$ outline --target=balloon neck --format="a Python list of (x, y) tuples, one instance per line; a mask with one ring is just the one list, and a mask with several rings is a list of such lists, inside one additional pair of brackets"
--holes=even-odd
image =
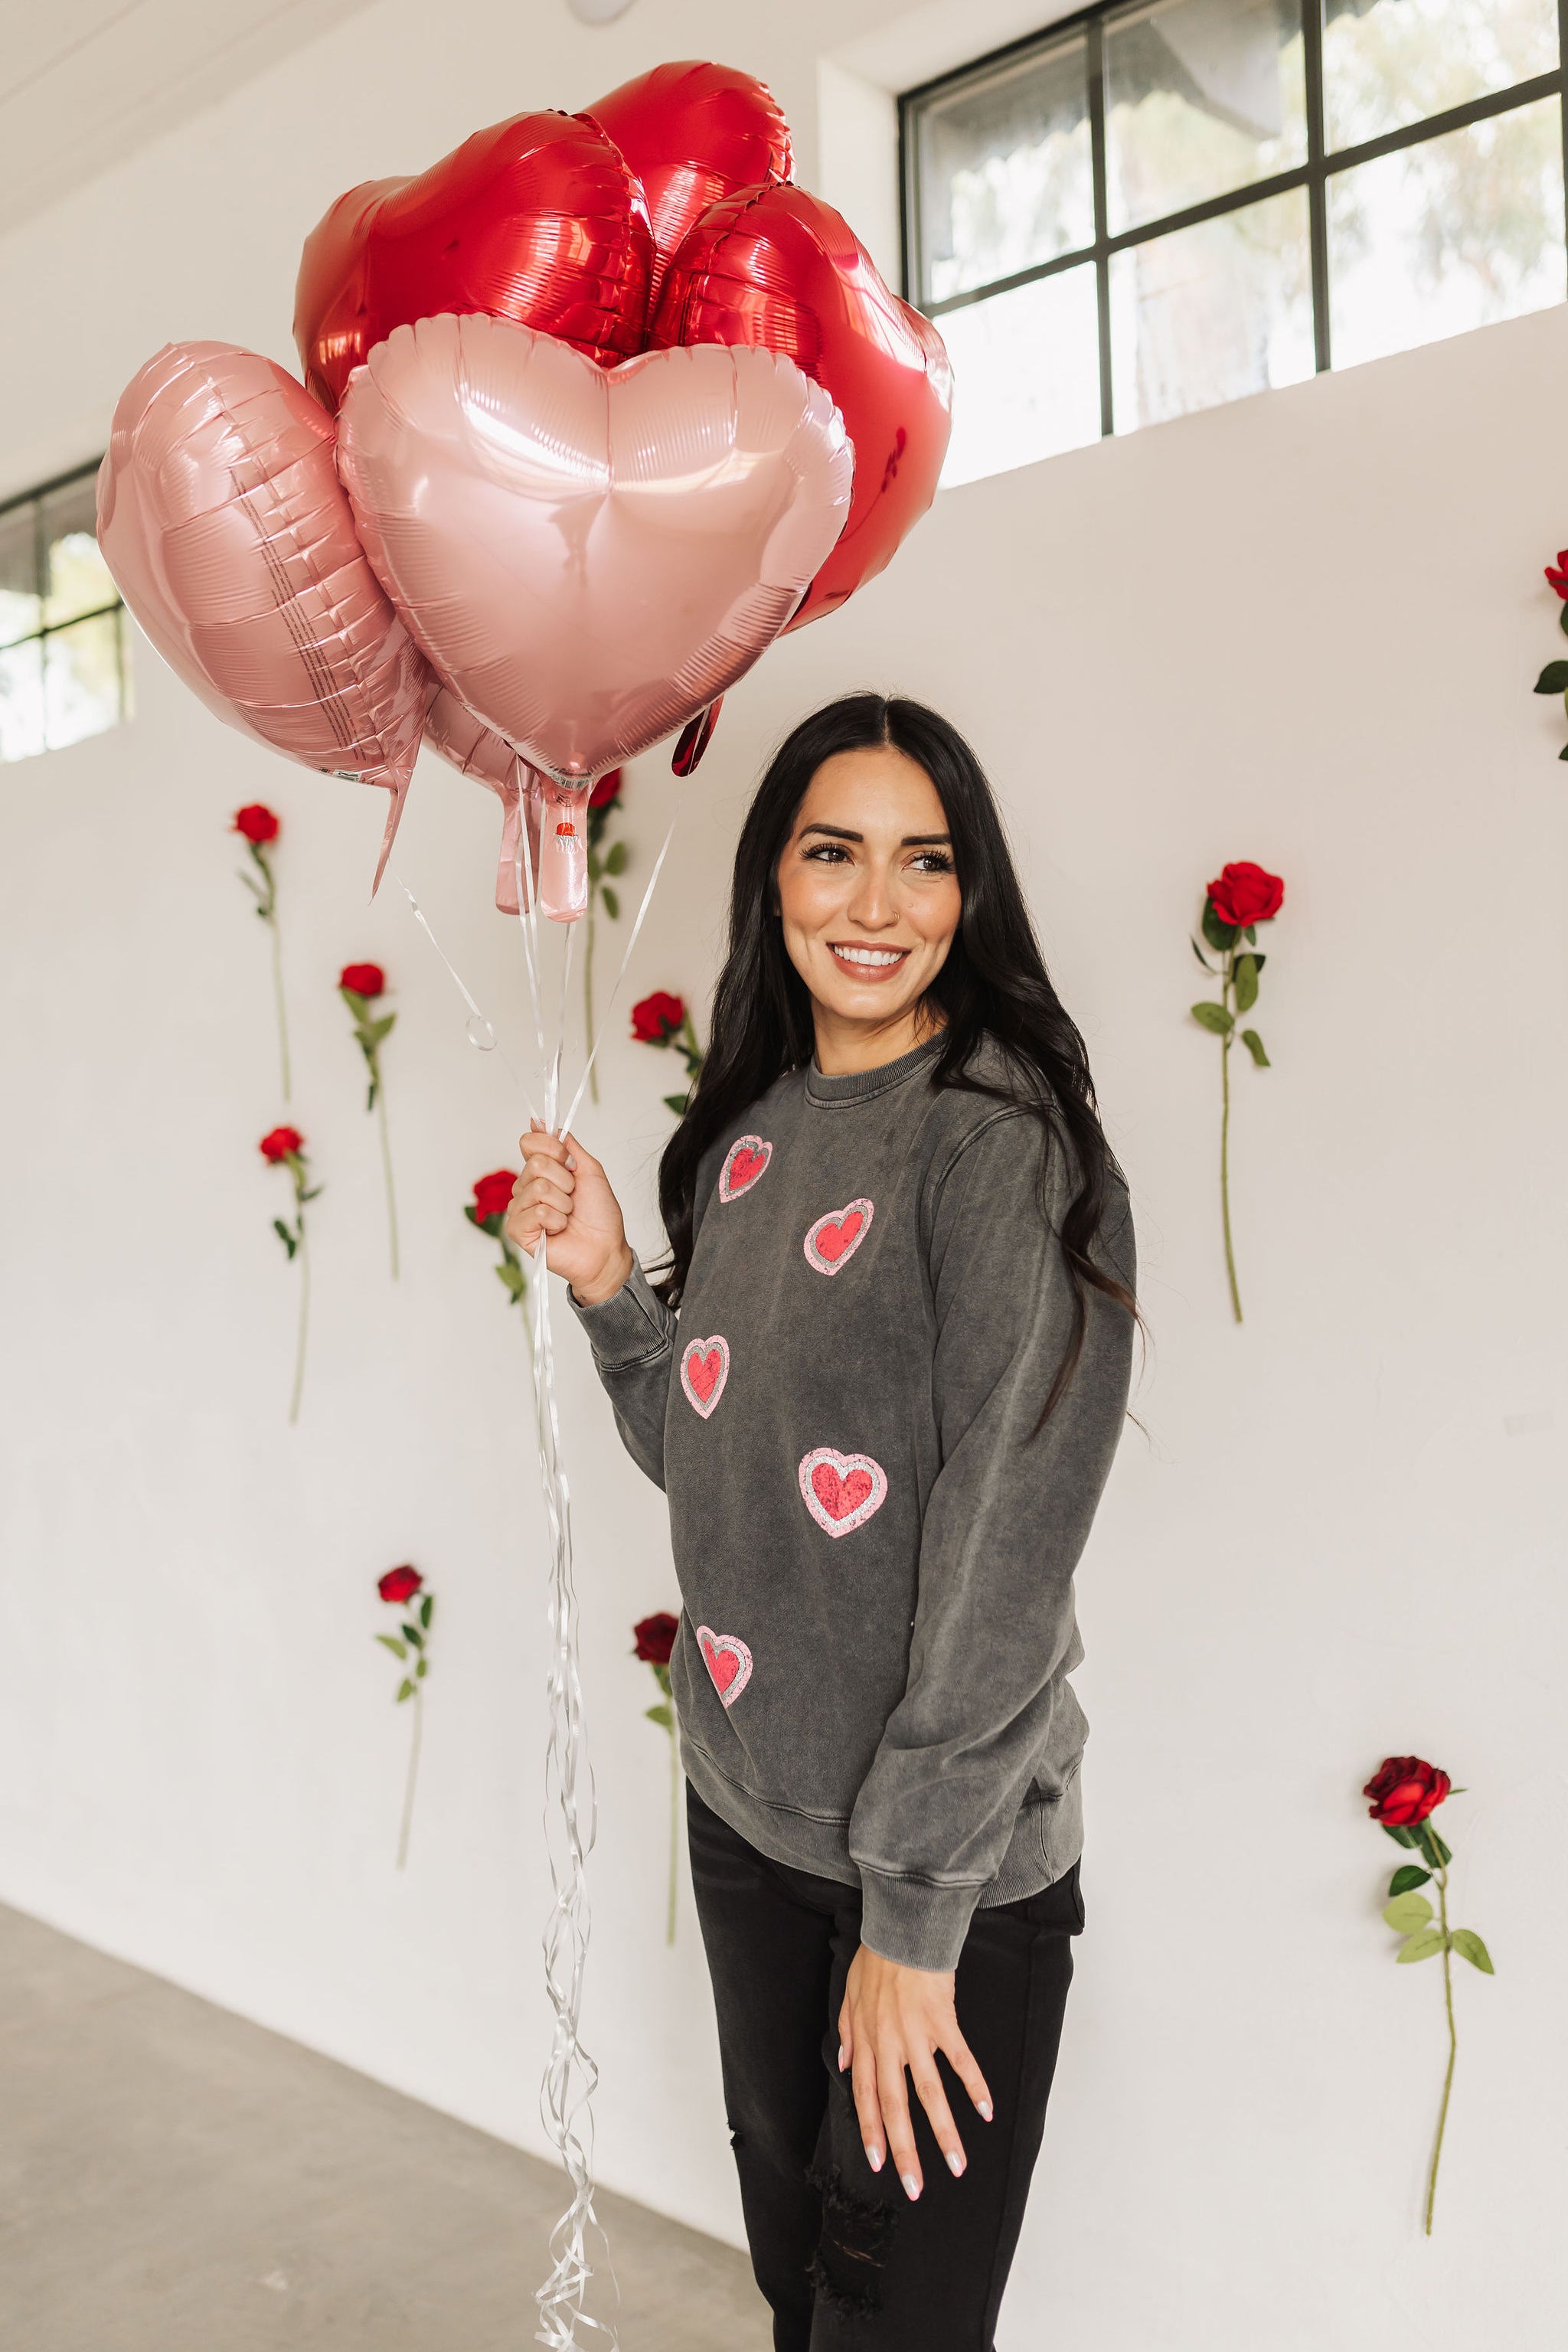
[(531, 816), (536, 815), (539, 847), (537, 887), (539, 910), (554, 922), (569, 923), (580, 919), (587, 914), (589, 894), (586, 844), (587, 807), (593, 780), (565, 782), (531, 772), (528, 786)]

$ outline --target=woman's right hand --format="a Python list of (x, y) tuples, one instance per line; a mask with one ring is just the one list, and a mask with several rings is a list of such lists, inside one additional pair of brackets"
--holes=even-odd
[(602, 1166), (574, 1137), (550, 1134), (536, 1118), (520, 1142), (524, 1162), (505, 1220), (505, 1234), (526, 1259), (532, 1256), (542, 1231), (546, 1238), (546, 1264), (567, 1279), (578, 1302), (590, 1306), (603, 1303), (621, 1288), (636, 1263), (626, 1238), (622, 1213)]

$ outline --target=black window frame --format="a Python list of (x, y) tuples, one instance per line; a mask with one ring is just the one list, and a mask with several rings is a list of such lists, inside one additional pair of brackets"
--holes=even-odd
[[(900, 94), (898, 100), (901, 255), (905, 299), (938, 323), (944, 315), (1091, 262), (1096, 267), (1101, 438), (1115, 433), (1110, 344), (1110, 263), (1116, 254), (1281, 194), (1305, 188), (1308, 196), (1315, 369), (1320, 374), (1331, 367), (1327, 210), (1327, 184), (1338, 173), (1554, 95), (1559, 100), (1564, 163), (1564, 239), (1568, 243), (1568, 106), (1564, 105), (1564, 58), (1568, 57), (1568, 0), (1557, 0), (1559, 68), (1345, 149), (1326, 148), (1322, 62), (1323, 0), (1300, 0), (1306, 100), (1307, 156), (1303, 163), (1114, 235), (1109, 232), (1103, 58), (1106, 23), (1132, 11), (1128, 0), (1095, 0), (1093, 4)], [(934, 301), (921, 300), (920, 194), (917, 120), (922, 105), (996, 70), (1080, 37), (1087, 42), (1087, 84), (1095, 230), (1092, 243), (990, 282)]]
[[(102, 462), (100, 456), (0, 500), (0, 523), (29, 505), (34, 510), (34, 566), (42, 613), (48, 574), (48, 546), (45, 517), (47, 501), (57, 493), (98, 475)], [(126, 605), (118, 592), (110, 601), (55, 623), (40, 619), (39, 625), (7, 642), (0, 650), (8, 654), (22, 646), (37, 644), (47, 649), (48, 639), (89, 621), (113, 614), (116, 617), (116, 666), (118, 709), (114, 725), (123, 724), (129, 710), (126, 649)], [(47, 756), (50, 751), (73, 747), (49, 745), (47, 739), (38, 752), (23, 754), (19, 760), (0, 759), (0, 770), (21, 764), (26, 758)]]

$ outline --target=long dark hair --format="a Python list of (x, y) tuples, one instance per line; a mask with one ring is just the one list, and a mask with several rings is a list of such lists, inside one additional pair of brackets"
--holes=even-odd
[[(1047, 1137), (1046, 1164), (1064, 1146), (1078, 1185), (1060, 1222), (1059, 1235), (1074, 1287), (1074, 1318), (1068, 1347), (1041, 1414), (1046, 1419), (1069, 1381), (1082, 1349), (1089, 1289), (1101, 1292), (1135, 1315), (1132, 1294), (1092, 1257), (1111, 1179), (1121, 1177), (1100, 1127), (1084, 1041), (1052, 986), (1016, 876), (990, 786), (972, 748), (947, 719), (915, 701), (865, 693), (843, 697), (800, 722), (777, 750), (758, 788), (740, 835), (734, 864), (727, 961), (718, 983), (709, 1046), (694, 1095), (661, 1160), (658, 1199), (671, 1254), (659, 1288), (669, 1306), (679, 1306), (690, 1265), (698, 1168), (709, 1147), (784, 1073), (810, 1061), (815, 1043), (810, 995), (790, 960), (775, 914), (777, 867), (812, 779), (826, 760), (851, 749), (890, 744), (918, 764), (931, 780), (945, 811), (962, 903), (959, 929), (926, 1000), (945, 1023), (931, 1083), (1022, 1103), (1037, 1118)], [(987, 1036), (1003, 1051), (1006, 1090), (977, 1078), (970, 1065)]]

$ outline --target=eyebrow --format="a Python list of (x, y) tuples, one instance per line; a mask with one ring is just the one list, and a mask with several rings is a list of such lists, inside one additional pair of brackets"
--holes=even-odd
[[(861, 833), (823, 823), (813, 823), (802, 827), (802, 835), (817, 833), (843, 841), (864, 844), (864, 836)], [(933, 835), (903, 836), (900, 846), (951, 845), (951, 836), (947, 832)]]

